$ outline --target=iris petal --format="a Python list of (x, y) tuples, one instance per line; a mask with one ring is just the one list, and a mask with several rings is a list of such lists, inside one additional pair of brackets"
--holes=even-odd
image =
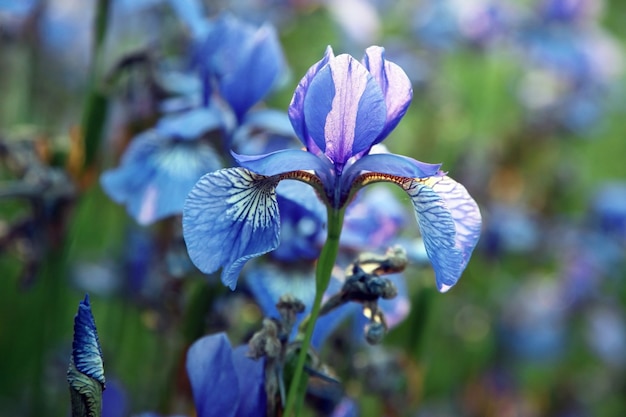
[(317, 73), (311, 82), (304, 101), (304, 116), (307, 129), (315, 143), (339, 168), (353, 156), (370, 148), (384, 128), (386, 117), (386, 108), (380, 87), (364, 66), (349, 55), (341, 55), (331, 60)]
[(365, 66), (376, 80), (381, 87), (387, 109), (387, 115), (385, 127), (378, 138), (375, 143), (381, 142), (397, 125), (406, 112), (412, 98), (412, 88), (410, 80), (406, 74), (399, 66), (392, 62), (385, 60), (384, 53), (384, 48), (377, 46), (372, 46), (367, 48), (363, 62)]
[(254, 360), (247, 356), (249, 349), (247, 345), (243, 345), (235, 348), (232, 353), (232, 359), (239, 382), (240, 391), (246, 395), (240, 395), (236, 416), (239, 417), (264, 417), (266, 414), (266, 395), (264, 387), (264, 360)]
[(204, 337), (195, 342), (189, 349), (187, 356), (186, 368), (191, 383), (196, 410), (198, 417), (205, 417), (218, 415), (227, 417), (235, 415), (236, 409), (235, 405), (238, 403), (240, 391), (236, 372), (232, 359), (232, 348), (224, 333)]
[(351, 185), (355, 177), (363, 171), (370, 171), (370, 172), (408, 178), (421, 178), (430, 177), (436, 175), (439, 171), (441, 164), (437, 164), (425, 163), (405, 156), (388, 153), (382, 154), (368, 154), (358, 160), (345, 171), (345, 176), (344, 183)]
[(247, 260), (275, 249), (279, 243), (279, 226), (280, 222), (275, 191), (278, 179), (255, 174), (243, 168), (230, 168), (209, 173), (200, 179), (188, 195), (183, 211), (183, 232), (189, 255), (194, 264), (204, 273), (211, 273), (223, 267), (221, 278), (224, 284), (235, 290), (238, 275)]
[[(239, 55), (237, 68), (231, 72), (224, 73), (220, 83), (220, 91), (224, 97), (233, 109), (240, 121), (247, 111), (270, 91), (286, 67), (277, 33), (271, 25), (264, 25), (256, 31), (251, 39), (243, 46), (239, 45), (239, 50), (234, 52)], [(233, 53), (230, 49), (228, 53)]]
[(304, 101), (306, 93), (313, 78), (322, 67), (327, 64), (330, 59), (334, 58), (333, 49), (328, 46), (322, 59), (312, 66), (309, 69), (296, 88), (288, 110), (289, 117), (296, 134), (301, 140), (308, 150), (314, 153), (318, 153), (319, 149), (311, 139), (307, 130), (304, 115)]
[(242, 166), (258, 174), (269, 176), (300, 170), (315, 170), (321, 178), (325, 178), (331, 169), (331, 164), (307, 151), (290, 149), (273, 152), (268, 154), (251, 156), (232, 153), (236, 161)]
[(477, 205), (463, 186), (445, 175), (421, 180), (413, 180), (405, 183), (404, 188), (411, 198), (428, 256), (433, 266), (439, 291), (444, 292), (450, 289), (459, 279), (478, 240), (481, 226), (481, 219), (479, 210)]
[(117, 168), (105, 171), (100, 178), (101, 185), (110, 198), (119, 204), (125, 204), (130, 215), (141, 224), (146, 225), (165, 217), (181, 213), (186, 196), (200, 177), (205, 173), (219, 168), (221, 163), (214, 151), (208, 144), (198, 141), (189, 141), (179, 142), (158, 135), (153, 131), (136, 138), (124, 156), (121, 165)]

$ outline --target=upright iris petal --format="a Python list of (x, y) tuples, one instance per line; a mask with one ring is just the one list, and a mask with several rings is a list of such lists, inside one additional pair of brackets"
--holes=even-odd
[(315, 143), (334, 164), (338, 170), (353, 156), (371, 147), (374, 142), (383, 129), (386, 119), (386, 108), (383, 95), (377, 82), (367, 70), (353, 58), (347, 55), (341, 55), (329, 61), (316, 75), (308, 88), (304, 102), (304, 115), (308, 131)]
[(366, 68), (376, 80), (381, 88), (386, 106), (387, 115), (384, 129), (374, 143), (379, 143), (395, 128), (407, 110), (412, 98), (412, 88), (410, 80), (401, 68), (393, 62), (387, 61), (384, 57), (384, 48), (376, 46), (372, 46), (367, 49), (363, 62)]

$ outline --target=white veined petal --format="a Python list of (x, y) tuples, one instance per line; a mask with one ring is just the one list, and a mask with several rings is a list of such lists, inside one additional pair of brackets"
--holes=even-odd
[(477, 205), (463, 186), (447, 176), (410, 180), (402, 186), (411, 198), (428, 256), (434, 268), (439, 291), (444, 292), (448, 290), (457, 282), (466, 266), (479, 238), (481, 226), (481, 216)]
[(222, 281), (232, 289), (235, 288), (239, 272), (247, 260), (275, 249), (279, 242), (279, 228), (280, 222), (275, 191), (278, 179), (255, 174), (243, 168), (229, 168), (210, 173), (201, 178), (188, 195), (183, 212), (183, 233), (190, 257), (196, 266), (205, 273), (211, 273), (222, 267)]

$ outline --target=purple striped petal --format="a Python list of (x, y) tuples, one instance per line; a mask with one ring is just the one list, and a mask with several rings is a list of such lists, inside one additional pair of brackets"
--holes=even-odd
[(348, 55), (341, 55), (331, 60), (318, 72), (311, 82), (304, 100), (304, 115), (306, 127), (314, 142), (335, 165), (338, 170), (353, 156), (368, 149), (373, 145), (385, 126), (386, 116), (386, 107), (380, 86), (363, 65)]
[(468, 262), (472, 252), (478, 241), (481, 227), (481, 216), (478, 206), (463, 186), (447, 176), (440, 176), (426, 179), (409, 181), (403, 187), (411, 198), (428, 256), (434, 268), (438, 291), (445, 292), (455, 285)]
[(183, 211), (183, 234), (191, 260), (203, 272), (209, 274), (223, 267), (221, 278), (223, 283), (234, 290), (237, 283), (238, 276), (246, 261), (275, 249), (279, 243), (279, 234), (280, 222), (275, 190), (277, 183), (275, 178), (255, 174), (243, 168), (229, 168), (207, 174), (200, 179), (188, 195)]
[(406, 112), (412, 98), (412, 86), (410, 80), (404, 71), (399, 66), (392, 62), (385, 60), (384, 53), (384, 48), (377, 46), (367, 47), (363, 62), (365, 66), (376, 80), (381, 88), (387, 109), (387, 114), (385, 127), (375, 142), (379, 144), (397, 125)]
[(310, 151), (317, 154), (319, 150), (317, 146), (310, 138), (305, 122), (304, 113), (304, 102), (307, 91), (312, 80), (322, 67), (324, 67), (334, 56), (332, 48), (328, 46), (322, 59), (312, 66), (309, 69), (296, 88), (288, 110), (289, 117), (296, 134), (307, 148)]

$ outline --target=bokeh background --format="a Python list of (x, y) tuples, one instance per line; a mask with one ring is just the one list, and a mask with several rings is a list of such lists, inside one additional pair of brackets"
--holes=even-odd
[[(327, 342), (326, 358), (341, 371), (346, 395), (356, 400), (363, 416), (626, 416), (626, 79), (625, 66), (626, 4), (621, 1), (577, 0), (269, 1), (205, 2), (207, 17), (225, 9), (253, 23), (271, 22), (278, 30), (291, 73), (266, 101), (268, 106), (285, 111), (297, 82), (328, 46), (360, 58), (365, 47), (375, 43), (386, 47), (387, 58), (401, 65), (414, 83), (414, 100), (407, 114), (385, 144), (393, 151), (430, 162), (442, 162), (449, 175), (465, 185), (481, 207), (484, 225), (481, 239), (460, 282), (447, 294), (438, 294), (430, 266), (413, 265), (406, 275), (411, 308), (408, 318), (390, 332), (381, 347), (345, 351), (339, 335)], [(190, 397), (184, 369), (184, 353), (191, 342), (204, 334), (226, 330), (234, 344), (243, 342), (258, 326), (263, 316), (245, 288), (231, 293), (215, 277), (205, 278), (189, 264), (183, 244), (170, 244), (175, 219), (142, 228), (104, 194), (97, 180), (101, 171), (115, 165), (129, 139), (158, 120), (155, 104), (159, 96), (151, 63), (178, 59), (184, 52), (185, 29), (167, 1), (0, 0), (0, 416), (69, 416), (69, 397), (65, 377), (71, 346), (73, 318), (79, 301), (89, 292), (103, 350), (107, 380), (105, 411), (110, 416), (130, 416), (153, 410), (161, 415), (190, 414)], [(94, 24), (98, 8), (109, 2), (109, 21), (104, 29)], [(94, 58), (95, 33), (102, 35), (99, 60)], [(101, 141), (85, 140), (85, 132), (102, 131)], [(407, 228), (407, 238), (417, 238), (417, 228)], [(130, 55), (141, 63), (128, 65)]]

